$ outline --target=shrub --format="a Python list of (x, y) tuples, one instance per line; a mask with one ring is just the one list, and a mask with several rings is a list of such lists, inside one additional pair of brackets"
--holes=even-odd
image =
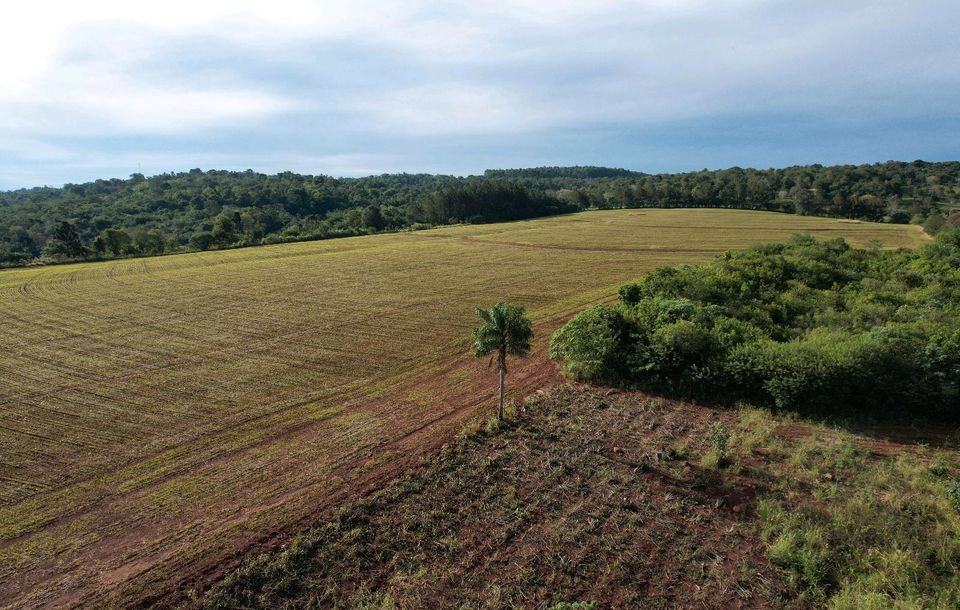
[(731, 434), (723, 422), (716, 421), (710, 424), (708, 432), (708, 439), (709, 450), (702, 462), (704, 466), (710, 467), (721, 468), (725, 467), (730, 464), (729, 442)]
[(926, 218), (923, 224), (924, 231), (931, 235), (934, 235), (940, 231), (944, 227), (946, 220), (942, 214), (935, 212)]
[(960, 512), (960, 478), (957, 478), (952, 481), (947, 493), (950, 500), (956, 509)]
[(840, 239), (821, 243), (809, 237), (794, 237), (789, 243), (758, 246), (739, 253), (724, 253), (708, 266), (660, 268), (641, 280), (621, 286), (618, 308), (594, 307), (575, 318), (555, 334), (550, 354), (561, 362), (565, 373), (579, 380), (617, 383), (723, 401), (752, 400), (781, 408), (826, 411), (836, 414), (854, 410), (874, 414), (913, 412), (939, 416), (957, 416), (960, 382), (960, 230), (946, 230), (919, 252), (889, 252), (853, 249)]
[(619, 311), (603, 305), (596, 305), (586, 310), (556, 332), (552, 337), (550, 349), (550, 357), (561, 362), (561, 368), (565, 374), (580, 381), (601, 382), (617, 381), (622, 378), (626, 360), (623, 345), (625, 337), (625, 321)]

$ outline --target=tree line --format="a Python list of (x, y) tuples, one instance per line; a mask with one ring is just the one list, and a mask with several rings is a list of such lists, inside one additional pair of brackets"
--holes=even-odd
[(490, 170), (486, 175), (512, 179), (530, 188), (555, 192), (562, 198), (583, 207), (608, 208), (658, 207), (671, 208), (701, 207), (747, 209), (901, 223), (923, 224), (932, 234), (940, 229), (960, 203), (960, 162), (931, 163), (915, 161), (910, 163), (890, 162), (870, 165), (802, 166), (766, 170), (735, 168), (670, 174), (605, 173), (599, 168), (587, 167), (565, 168), (537, 168), (529, 170)]
[(958, 221), (956, 210), (960, 193), (960, 163), (914, 162), (851, 166), (809, 166), (762, 170), (736, 168), (673, 174), (649, 174), (604, 167), (554, 167), (487, 171), (483, 176), (461, 177), (424, 174), (399, 174), (340, 179), (324, 176), (193, 170), (147, 177), (136, 173), (128, 179), (97, 180), (88, 183), (0, 192), (0, 264), (13, 265), (38, 261), (147, 255), (353, 235), (460, 222), (487, 222), (536, 217), (586, 209), (649, 207), (714, 207), (763, 210), (923, 225), (931, 234)]

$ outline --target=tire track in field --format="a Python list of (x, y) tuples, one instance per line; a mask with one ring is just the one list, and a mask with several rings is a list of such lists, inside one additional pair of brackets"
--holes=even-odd
[[(312, 523), (348, 498), (367, 493), (379, 487), (382, 482), (391, 479), (450, 440), (459, 428), (486, 404), (489, 409), (493, 407), (491, 388), (489, 374), (485, 384), (475, 383), (472, 390), (464, 392), (461, 400), (449, 405), (448, 409), (398, 436), (375, 445), (357, 450), (331, 473), (347, 493), (335, 492), (332, 500), (322, 501), (319, 506), (277, 531), (251, 532), (244, 551), (228, 559), (208, 560), (204, 569), (198, 570), (192, 565), (184, 575), (188, 584), (180, 581), (179, 589), (195, 586), (202, 589), (223, 576), (246, 557), (265, 547), (271, 546)], [(534, 390), (561, 381), (554, 367), (546, 358), (544, 350), (538, 350), (538, 355), (514, 365), (512, 372), (513, 394), (528, 394)], [(328, 486), (318, 490), (330, 481), (321, 480), (304, 487), (285, 491), (278, 496), (243, 511), (240, 517), (247, 519), (317, 490), (325, 496), (332, 493)], [(437, 375), (440, 379), (464, 368), (476, 368), (478, 363), (472, 357), (460, 355), (452, 359), (444, 372)], [(406, 449), (397, 460), (379, 464), (373, 469), (363, 470), (369, 458), (397, 449)], [(151, 604), (172, 605), (180, 600), (179, 594), (169, 592), (149, 600)], [(135, 577), (143, 574), (150, 562), (138, 562), (129, 570), (121, 568), (113, 572)], [(549, 336), (548, 329), (555, 328), (573, 312), (554, 318), (554, 324), (538, 326), (541, 342)], [(413, 385), (436, 385), (437, 379), (421, 379)], [(375, 402), (363, 405), (361, 409), (379, 411)], [(477, 387), (483, 387), (482, 396), (475, 393)]]
[[(247, 336), (245, 341), (255, 344), (256, 348), (241, 351), (233, 347), (226, 347), (208, 352), (202, 357), (178, 357), (169, 362), (140, 368), (129, 373), (110, 376), (100, 379), (115, 383), (147, 377), (152, 373), (164, 368), (194, 366), (213, 356), (222, 355), (240, 355), (249, 356), (253, 353), (268, 353), (274, 345), (288, 342), (292, 338), (305, 331), (299, 327), (284, 333), (278, 333), (274, 331), (260, 332)], [(41, 400), (59, 395), (68, 390), (81, 390), (86, 386), (82, 380), (72, 384), (62, 382), (50, 390), (28, 394), (19, 393), (16, 397), (19, 401), (31, 399)], [(342, 316), (330, 320), (328, 327), (361, 327), (364, 320), (362, 314), (356, 314), (352, 319), (344, 320)], [(309, 329), (315, 332), (323, 332), (324, 328), (315, 326)], [(285, 366), (296, 366), (296, 363), (285, 360)], [(133, 302), (133, 300), (117, 297), (119, 301)], [(278, 411), (271, 409), (265, 415), (270, 415)], [(411, 304), (405, 309), (413, 309), (417, 304)], [(58, 363), (50, 363), (52, 367)], [(401, 310), (398, 316), (403, 315)], [(142, 395), (145, 399), (148, 395)], [(404, 364), (401, 360), (400, 365)]]
[[(472, 415), (485, 403), (489, 404), (490, 386), (484, 384), (481, 396), (477, 397), (475, 382), (447, 409), (398, 436), (388, 438), (382, 442), (356, 451), (335, 468), (328, 476), (342, 479), (363, 462), (363, 455), (382, 452), (409, 445), (411, 453), (405, 459), (405, 464), (415, 455), (418, 460), (425, 450), (432, 450), (448, 440), (464, 420)], [(71, 522), (88, 515), (109, 512), (108, 507), (117, 504), (124, 499), (145, 494), (166, 482), (196, 469), (227, 461), (283, 439), (304, 434), (321, 425), (323, 421), (311, 421), (282, 430), (249, 446), (215, 456), (198, 463), (186, 465), (149, 484), (103, 500), (71, 515), (60, 518), (27, 535), (34, 535), (61, 527), (68, 527)], [(544, 360), (530, 359), (514, 367), (515, 382), (525, 393), (542, 386), (545, 380), (556, 381), (558, 377), (552, 366)], [(419, 374), (410, 381), (402, 381), (396, 390), (405, 385), (435, 387), (435, 378), (448, 377), (461, 369), (476, 367), (478, 363), (472, 358), (460, 355), (444, 358), (446, 364), (429, 375)], [(118, 566), (110, 572), (118, 585), (151, 569), (154, 563), (138, 557), (132, 560), (133, 567)], [(260, 507), (252, 507), (246, 510), (251, 516), (275, 507), (288, 497), (292, 498), (307, 492), (302, 487), (284, 492), (284, 498), (270, 498)], [(548, 317), (537, 326), (542, 342), (549, 336), (549, 332), (574, 312), (570, 311)], [(377, 412), (378, 401), (359, 404), (359, 410)], [(158, 562), (176, 551), (182, 545), (174, 545), (156, 557)], [(323, 476), (306, 489), (328, 486), (330, 479)], [(531, 367), (540, 371), (549, 371), (531, 377), (524, 373)], [(332, 416), (334, 418), (358, 412), (349, 408)], [(387, 474), (379, 476), (393, 476), (396, 472), (394, 467), (385, 464)], [(37, 581), (31, 588), (45, 590)], [(347, 401), (350, 391), (346, 389), (342, 399)], [(301, 526), (303, 517), (293, 527)], [(420, 368), (429, 369), (431, 365), (425, 364)], [(218, 561), (216, 566), (228, 565)], [(375, 472), (363, 476), (374, 476)], [(217, 576), (223, 573), (218, 569)]]
[[(512, 246), (489, 238), (436, 240), (427, 234), (359, 238), (345, 251), (298, 244), (177, 257), (39, 270), (18, 286), (6, 282), (2, 291), (22, 300), (1, 305), (21, 318), (0, 333), (0, 345), (13, 347), (24, 359), (0, 359), (0, 369), (18, 372), (13, 393), (0, 390), (0, 418), (50, 420), (54, 412), (63, 420), (40, 430), (47, 442), (60, 435), (81, 443), (104, 443), (99, 456), (74, 455), (63, 445), (35, 450), (25, 437), (0, 462), (44, 478), (55, 466), (58, 493), (31, 493), (26, 485), (12, 483), (34, 503), (17, 503), (22, 512), (0, 522), (35, 531), (0, 549), (0, 599), (21, 605), (82, 603), (125, 606), (167, 598), (177, 585), (217, 571), (258, 544), (267, 544), (340, 502), (401, 471), (404, 466), (440, 444), (494, 392), (486, 371), (458, 352), (463, 346), (432, 341), (461, 331), (469, 316), (451, 306), (503, 296), (549, 312), (596, 288), (597, 278), (619, 283), (651, 267), (722, 251), (721, 246), (698, 253), (653, 239), (658, 248), (593, 249), (599, 223), (615, 228), (611, 242), (633, 243), (635, 236), (611, 224), (576, 218), (579, 228), (567, 247)], [(542, 371), (521, 381), (521, 366), (510, 371), (516, 386), (548, 382)], [(307, 395), (343, 409), (331, 414), (313, 408)], [(78, 473), (97, 486), (93, 491), (64, 478)], [(29, 402), (16, 399), (29, 393), (41, 407), (31, 414)], [(74, 431), (69, 421), (98, 409)], [(57, 511), (74, 513), (38, 526)], [(185, 407), (177, 406), (180, 396), (195, 397)], [(554, 218), (550, 231), (566, 229)], [(403, 335), (420, 338), (414, 343), (400, 341)], [(587, 274), (570, 278), (575, 267)], [(535, 220), (522, 226), (546, 226)]]

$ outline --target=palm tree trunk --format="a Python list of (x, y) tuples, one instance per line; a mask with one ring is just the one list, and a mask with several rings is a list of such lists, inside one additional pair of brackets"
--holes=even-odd
[(504, 409), (505, 379), (506, 372), (505, 363), (505, 354), (501, 353), (498, 358), (499, 372), (499, 397), (498, 418), (501, 422), (505, 417)]

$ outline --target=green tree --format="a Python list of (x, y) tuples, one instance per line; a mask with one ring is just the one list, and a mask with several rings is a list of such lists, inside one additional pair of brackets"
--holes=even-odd
[(233, 212), (225, 212), (215, 218), (211, 233), (215, 243), (224, 246), (232, 244), (237, 238), (236, 233), (241, 230), (242, 220), (239, 213)]
[(362, 213), (361, 218), (362, 225), (367, 228), (375, 231), (379, 231), (383, 229), (385, 225), (385, 221), (379, 206), (373, 205), (365, 207)]
[(67, 221), (62, 221), (53, 234), (52, 238), (46, 247), (46, 254), (55, 258), (81, 258), (85, 256), (89, 253), (88, 249), (82, 244), (79, 234), (73, 225)]
[[(116, 256), (127, 254), (132, 243), (130, 235), (125, 230), (114, 228), (110, 228), (103, 231), (99, 236), (102, 240), (102, 244), (105, 252), (110, 253)], [(95, 247), (99, 247), (99, 243)]]
[(931, 235), (935, 235), (945, 224), (945, 217), (939, 213), (933, 213), (926, 218), (923, 224), (923, 228), (925, 232)]
[(155, 229), (150, 231), (137, 231), (132, 237), (132, 246), (135, 251), (144, 255), (156, 255), (161, 254), (165, 251), (166, 245), (164, 237)]
[(482, 324), (474, 330), (473, 350), (477, 358), (493, 354), (497, 361), (499, 372), (499, 396), (498, 417), (501, 421), (504, 417), (504, 384), (507, 371), (506, 362), (508, 355), (523, 357), (529, 353), (533, 334), (531, 322), (525, 314), (524, 308), (501, 302), (497, 302), (489, 311), (478, 307), (476, 313)]
[(192, 235), (189, 241), (191, 247), (197, 250), (208, 250), (216, 241), (213, 235), (208, 231), (201, 231)]
[(8, 239), (12, 250), (16, 252), (22, 252), (32, 256), (39, 254), (39, 250), (32, 236), (22, 226), (12, 226), (9, 231), (9, 235)]

